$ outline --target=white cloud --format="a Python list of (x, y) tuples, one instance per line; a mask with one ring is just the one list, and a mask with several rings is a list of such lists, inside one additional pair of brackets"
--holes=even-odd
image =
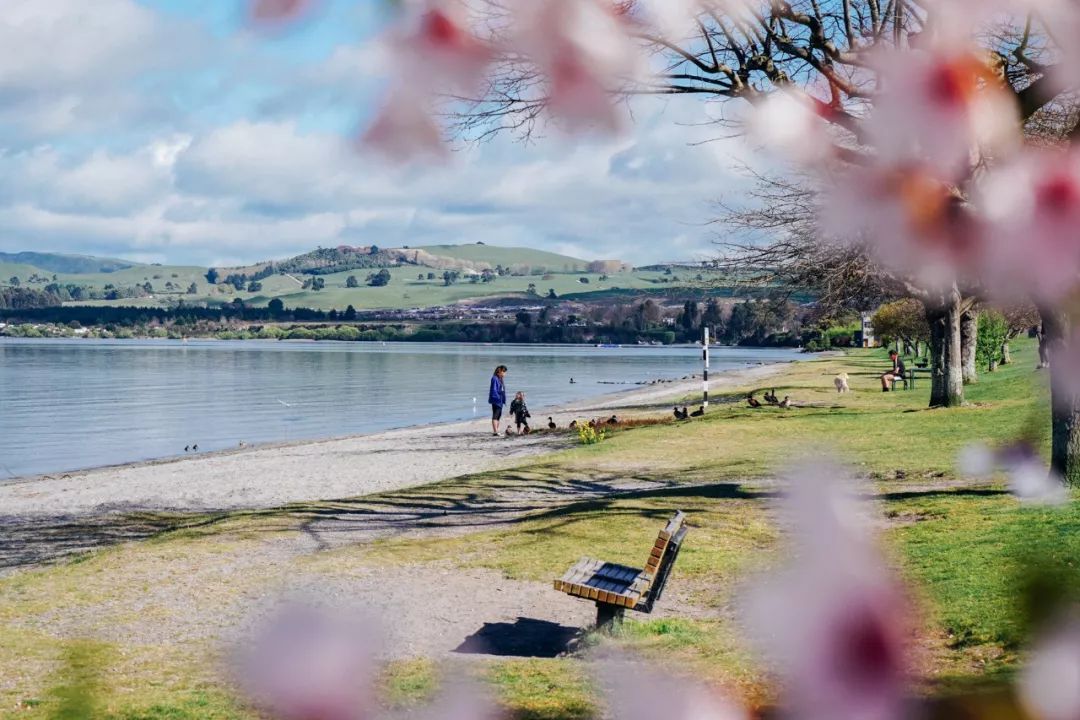
[[(323, 60), (286, 69), (280, 56), (270, 62), (251, 36), (217, 39), (190, 23), (163, 16), (131, 0), (5, 0), (0, 19), (0, 199), (0, 250), (46, 249), (205, 264), (279, 257), (334, 243), (394, 245), (478, 241), (552, 249), (587, 257), (618, 257), (636, 262), (692, 257), (709, 250), (709, 202), (739, 182), (728, 170), (743, 147), (737, 140), (692, 146), (714, 136), (704, 106), (691, 99), (637, 101), (632, 134), (606, 142), (565, 143), (555, 139), (522, 147), (505, 138), (454, 153), (454, 162), (442, 168), (390, 168), (356, 152), (351, 139), (322, 130), (321, 113), (371, 109), (380, 55), (376, 44), (337, 47)], [(192, 93), (179, 101), (176, 82)]]
[(63, 163), (56, 152), (48, 149), (0, 158), (5, 177), (20, 177), (19, 183), (0, 183), (0, 197), (8, 195), (8, 209), (0, 214), (0, 238), (27, 238), (37, 233), (71, 251), (86, 250), (85, 244), (130, 247), (130, 251), (172, 257), (173, 261), (218, 262), (224, 257), (252, 260), (305, 251), (315, 246), (339, 243), (394, 245), (478, 241), (558, 249), (587, 257), (618, 257), (638, 262), (695, 257), (709, 250), (708, 204), (725, 184), (733, 183), (724, 154), (686, 144), (691, 138), (667, 121), (643, 125), (639, 134), (616, 141), (568, 146), (482, 146), (458, 154), (454, 163), (446, 167), (390, 169), (356, 153), (346, 140), (332, 134), (302, 133), (294, 123), (242, 122), (210, 130), (200, 138), (166, 137), (125, 156), (94, 152), (77, 163)]
[(125, 125), (135, 119), (165, 118), (169, 112), (167, 99), (131, 86), (134, 79), (184, 61), (203, 38), (194, 25), (180, 21), (165, 22), (161, 16), (131, 0), (5, 0), (0, 17), (0, 127), (5, 145), (38, 141), (64, 133), (87, 132)]

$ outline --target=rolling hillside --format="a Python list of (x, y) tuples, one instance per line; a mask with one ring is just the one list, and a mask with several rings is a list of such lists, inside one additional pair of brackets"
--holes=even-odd
[[(409, 249), (349, 248), (321, 249), (285, 260), (257, 263), (241, 268), (215, 268), (218, 282), (211, 284), (206, 277), (211, 268), (173, 265), (135, 265), (110, 271), (100, 271), (106, 264), (80, 266), (97, 272), (52, 272), (31, 264), (0, 262), (0, 286), (10, 284), (11, 277), (18, 277), (22, 287), (41, 291), (76, 286), (89, 290), (73, 300), (66, 296), (60, 299), (73, 304), (163, 306), (182, 301), (189, 304), (223, 304), (239, 300), (252, 305), (264, 305), (276, 297), (289, 307), (379, 309), (427, 308), (502, 296), (529, 297), (530, 289), (541, 297), (553, 290), (557, 296), (572, 295), (580, 299), (596, 294), (672, 289), (694, 280), (688, 273), (669, 275), (658, 269), (616, 271), (607, 276), (586, 272), (587, 260), (537, 250), (479, 245), (443, 245)], [(387, 286), (375, 287), (366, 284), (367, 275), (385, 268), (391, 277)], [(443, 276), (446, 271), (458, 272), (457, 280), (447, 285)], [(314, 279), (324, 284), (320, 290), (310, 287)], [(355, 277), (358, 287), (348, 287), (349, 276)], [(260, 283), (255, 291), (248, 291), (252, 280)], [(504, 268), (504, 275), (491, 272), (496, 267)]]
[(8, 253), (0, 252), (0, 265), (7, 264), (13, 264), (31, 267), (51, 273), (70, 273), (74, 274), (93, 273), (107, 273), (131, 267), (136, 263), (116, 259), (77, 255), (68, 255), (51, 253), (29, 252)]
[(588, 262), (581, 259), (554, 253), (526, 248), (503, 247), (481, 244), (469, 244), (467, 245), (444, 245), (428, 246), (417, 248), (433, 255), (477, 263), (485, 263), (492, 266), (499, 265), (506, 267), (517, 265), (545, 268), (550, 272), (577, 272), (585, 270)]

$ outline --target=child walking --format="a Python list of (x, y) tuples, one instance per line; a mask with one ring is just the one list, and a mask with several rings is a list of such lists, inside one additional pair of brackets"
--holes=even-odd
[(527, 408), (525, 401), (525, 393), (518, 391), (510, 406), (510, 411), (514, 418), (518, 434), (527, 434), (531, 431), (527, 421), (531, 416)]

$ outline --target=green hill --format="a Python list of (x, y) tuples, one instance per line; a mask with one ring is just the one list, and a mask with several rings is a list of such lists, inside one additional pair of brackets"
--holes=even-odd
[[(350, 247), (323, 248), (282, 260), (265, 261), (242, 267), (215, 267), (216, 283), (208, 281), (209, 268), (197, 266), (128, 264), (126, 268), (113, 268), (117, 261), (89, 257), (70, 265), (81, 272), (52, 271), (34, 264), (5, 262), (3, 258), (37, 256), (56, 268), (55, 259), (77, 257), (37, 253), (15, 253), (0, 257), (0, 287), (11, 284), (16, 276), (23, 288), (55, 293), (64, 303), (161, 307), (181, 301), (188, 304), (211, 305), (240, 301), (261, 306), (278, 297), (288, 307), (380, 309), (425, 308), (500, 297), (533, 298), (550, 294), (577, 299), (606, 296), (631, 298), (644, 293), (662, 293), (695, 284), (695, 273), (634, 269), (614, 261), (605, 264), (619, 269), (590, 268), (587, 260), (539, 250), (475, 244), (396, 248)], [(368, 286), (367, 276), (386, 267), (392, 278), (386, 287)], [(448, 270), (455, 276), (448, 285), (443, 276)], [(356, 287), (349, 287), (350, 275), (356, 278)]]
[(133, 267), (135, 263), (114, 259), (89, 256), (33, 252), (8, 253), (0, 252), (0, 263), (30, 266), (39, 270), (51, 273), (82, 274), (108, 273)]
[(485, 263), (492, 266), (500, 265), (504, 267), (519, 266), (527, 266), (535, 270), (543, 270), (550, 273), (573, 272), (583, 272), (589, 263), (581, 259), (550, 252), (518, 247), (504, 247), (477, 243), (473, 244), (424, 246), (418, 249), (434, 255), (474, 263)]

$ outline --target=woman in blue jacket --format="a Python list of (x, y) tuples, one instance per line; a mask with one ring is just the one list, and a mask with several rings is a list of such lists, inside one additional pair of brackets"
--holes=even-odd
[(495, 370), (490, 382), (489, 395), (489, 403), (492, 408), (492, 423), (493, 435), (499, 436), (499, 421), (501, 420), (503, 409), (506, 403), (506, 393), (503, 379), (507, 371), (507, 367), (503, 365), (499, 365)]

